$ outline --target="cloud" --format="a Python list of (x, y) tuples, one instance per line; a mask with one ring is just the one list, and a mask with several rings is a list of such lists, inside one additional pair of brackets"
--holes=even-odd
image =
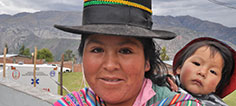
[[(153, 3), (153, 7), (154, 13), (156, 13), (158, 15), (172, 15), (170, 14), (176, 15), (180, 15), (193, 14), (197, 14), (208, 11), (217, 10), (218, 10), (216, 5), (212, 3), (207, 1), (208, 0), (180, 0), (176, 1), (172, 0), (169, 0), (169, 2), (164, 1), (160, 0), (158, 0)], [(159, 11), (158, 13), (158, 9), (162, 9), (162, 11)]]
[(0, 0), (0, 5), (1, 7), (0, 14), (5, 13), (11, 14), (15, 14), (21, 12), (29, 12), (44, 11), (51, 10), (68, 11), (78, 11), (82, 10), (83, 2), (83, 0)]
[(40, 11), (32, 8), (23, 7), (25, 6), (19, 7), (22, 5), (15, 5), (15, 3), (13, 1), (9, 0), (1, 0), (0, 3), (1, 11), (0, 9), (0, 14), (15, 14), (21, 12), (31, 12)]
[[(188, 15), (199, 18), (203, 20), (207, 20), (223, 24), (224, 25), (236, 27), (236, 22), (234, 21), (236, 18), (236, 9), (229, 8), (228, 7), (211, 2), (209, 2), (214, 0), (212, 0), (153, 0), (153, 13), (156, 15), (168, 15), (177, 16), (184, 15)], [(225, 5), (229, 5), (234, 7), (236, 8), (236, 1), (230, 0), (216, 0), (219, 2), (225, 3)]]

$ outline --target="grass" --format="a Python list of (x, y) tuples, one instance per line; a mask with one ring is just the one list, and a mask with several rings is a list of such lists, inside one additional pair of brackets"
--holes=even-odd
[[(77, 91), (85, 87), (83, 83), (82, 84), (83, 78), (82, 72), (69, 72), (71, 73), (66, 72), (68, 73), (63, 73), (63, 86), (67, 88), (70, 92), (75, 91)], [(63, 96), (67, 94), (67, 93), (64, 89), (63, 92)], [(58, 94), (60, 94), (60, 87), (58, 87)], [(60, 78), (58, 81), (60, 82)], [(60, 76), (60, 75), (61, 74), (57, 75)]]
[[(69, 73), (63, 73), (63, 85), (70, 91), (77, 91), (83, 88), (84, 88), (84, 84), (81, 82), (83, 81), (82, 72), (71, 72)], [(234, 92), (224, 98), (223, 101), (230, 106), (234, 106), (236, 103), (236, 91), (234, 91)], [(64, 89), (63, 92), (63, 96), (67, 94), (67, 93)], [(60, 94), (60, 88), (58, 88), (58, 94)]]

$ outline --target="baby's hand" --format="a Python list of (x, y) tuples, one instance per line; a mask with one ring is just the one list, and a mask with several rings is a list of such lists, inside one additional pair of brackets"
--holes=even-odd
[(173, 76), (169, 75), (168, 74), (167, 81), (170, 86), (170, 89), (173, 91), (177, 92), (178, 91), (178, 87), (177, 84), (176, 84), (174, 79)]

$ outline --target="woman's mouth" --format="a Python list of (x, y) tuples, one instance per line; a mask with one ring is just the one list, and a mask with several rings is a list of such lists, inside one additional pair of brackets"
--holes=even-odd
[(120, 78), (109, 78), (105, 77), (107, 78), (100, 78), (100, 81), (103, 83), (111, 85), (114, 85), (122, 83), (124, 80)]
[(102, 80), (110, 82), (114, 82), (121, 81), (121, 79), (108, 79), (102, 78)]

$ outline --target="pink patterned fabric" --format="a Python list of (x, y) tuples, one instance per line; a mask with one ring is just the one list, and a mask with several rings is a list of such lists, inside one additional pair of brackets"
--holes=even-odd
[(155, 92), (152, 88), (152, 81), (150, 79), (146, 79), (145, 77), (142, 87), (142, 88), (139, 94), (136, 99), (136, 100), (133, 105), (134, 106), (146, 106), (147, 101), (151, 99), (156, 93)]

